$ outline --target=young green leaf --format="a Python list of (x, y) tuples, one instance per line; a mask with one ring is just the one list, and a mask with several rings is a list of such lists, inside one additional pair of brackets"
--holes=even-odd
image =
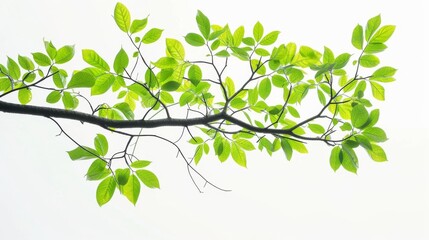
[(343, 167), (348, 171), (355, 173), (357, 173), (358, 165), (358, 160), (356, 155), (353, 149), (344, 145), (343, 146), (343, 147), (340, 154), (340, 159)]
[(137, 160), (139, 161), (135, 161), (129, 165), (133, 168), (143, 168), (149, 165), (150, 165), (151, 161), (143, 160)]
[(232, 142), (231, 147), (231, 154), (234, 161), (239, 165), (243, 167), (246, 167), (247, 162), (246, 159), (246, 155), (244, 151), (241, 148), (236, 142)]
[[(277, 39), (280, 32), (281, 31), (273, 31), (269, 33), (265, 36), (264, 36), (260, 42), (260, 46), (261, 45), (265, 46), (273, 44)], [(256, 37), (255, 38), (256, 40)]]
[(32, 97), (32, 92), (28, 88), (24, 88), (19, 90), (18, 91), (18, 99), (21, 104), (25, 105), (31, 101)]
[(370, 41), (369, 40), (380, 25), (381, 23), (381, 16), (379, 15), (376, 16), (368, 20), (365, 31), (365, 37), (366, 41)]
[(371, 84), (371, 88), (373, 97), (379, 100), (384, 101), (385, 99), (385, 90), (383, 86), (373, 81), (371, 81), (370, 84)]
[(104, 179), (106, 177), (110, 174), (110, 172), (106, 167), (107, 163), (104, 161), (100, 159), (97, 159), (93, 161), (93, 162), (90, 166), (87, 172), (86, 176), (87, 180), (91, 181)]
[(72, 77), (70, 81), (67, 86), (67, 88), (91, 88), (95, 83), (95, 77), (91, 74), (87, 72), (81, 71), (80, 72), (76, 72)]
[(333, 69), (340, 69), (344, 67), (345, 67), (349, 60), (351, 56), (351, 55), (347, 53), (344, 53), (340, 55), (335, 59)]
[(265, 99), (270, 95), (271, 91), (271, 82), (269, 78), (265, 78), (260, 82), (259, 87), (259, 96), (264, 99)]
[(352, 45), (356, 48), (360, 50), (362, 50), (363, 46), (363, 28), (362, 26), (358, 24), (354, 29), (353, 31), (352, 38)]
[(201, 81), (202, 77), (202, 72), (201, 68), (197, 65), (193, 65), (189, 68), (188, 73), (188, 77), (190, 81), (191, 81), (193, 85), (197, 86), (200, 81)]
[(146, 27), (148, 20), (148, 18), (143, 19), (139, 20), (137, 19), (132, 21), (132, 23), (130, 29), (130, 33), (133, 34), (141, 31)]
[(94, 50), (88, 49), (83, 49), (82, 52), (82, 54), (84, 61), (91, 65), (102, 70), (106, 71), (110, 71), (110, 68), (106, 61), (97, 54)]
[(189, 44), (196, 47), (200, 46), (204, 46), (205, 44), (205, 42), (204, 38), (200, 35), (195, 33), (188, 33), (185, 37), (185, 41)]
[(57, 52), (57, 50), (51, 41), (44, 41), (44, 43), (45, 49), (48, 54), (50, 59), (54, 60), (56, 56)]
[(136, 174), (138, 177), (147, 187), (152, 188), (160, 188), (159, 182), (158, 179), (155, 174), (150, 171), (146, 170), (138, 170), (137, 169)]
[(287, 139), (283, 138), (281, 140), (281, 148), (282, 148), (284, 153), (285, 153), (287, 160), (289, 160), (290, 161), (292, 157), (293, 150)]
[(185, 58), (185, 50), (183, 46), (178, 40), (170, 38), (167, 38), (166, 41), (167, 52), (169, 56), (173, 57), (175, 59), (183, 61)]
[(365, 124), (368, 120), (369, 116), (369, 114), (365, 107), (361, 104), (357, 104), (359, 105), (354, 106), (351, 113), (351, 117), (352, 125), (357, 128), (360, 128), (365, 125)]
[(115, 76), (114, 76), (110, 74), (103, 74), (96, 79), (94, 84), (91, 88), (91, 95), (99, 95), (103, 94), (108, 91), (115, 81)]
[(243, 149), (247, 151), (250, 151), (255, 150), (254, 144), (249, 141), (245, 139), (239, 138), (241, 139), (236, 139), (234, 142)]
[(117, 109), (118, 110), (124, 115), (126, 119), (131, 120), (135, 119), (134, 118), (134, 113), (130, 106), (127, 102), (121, 102), (123, 103), (118, 103), (113, 106), (113, 109)]
[(319, 124), (309, 124), (308, 126), (311, 131), (316, 134), (324, 134), (325, 132), (325, 131), (324, 127)]
[(122, 187), (122, 191), (123, 195), (125, 195), (129, 201), (135, 205), (138, 199), (140, 192), (141, 186), (139, 181), (137, 177), (133, 174), (132, 174), (126, 184)]
[(342, 164), (342, 162), (340, 158), (341, 148), (338, 146), (334, 146), (336, 147), (332, 148), (330, 158), (330, 164), (331, 168), (335, 171), (337, 171)]
[(116, 23), (121, 30), (126, 33), (129, 31), (130, 27), (131, 18), (129, 10), (126, 7), (126, 6), (121, 3), (118, 2), (115, 7), (114, 12), (114, 19)]
[(100, 156), (105, 156), (107, 154), (108, 150), (108, 143), (107, 139), (104, 135), (100, 134), (96, 134), (98, 135), (94, 138), (94, 145), (96, 150)]
[(42, 53), (38, 52), (34, 53), (32, 53), (33, 58), (36, 63), (40, 66), (49, 66), (51, 65), (51, 61), (49, 57), (46, 55)]
[[(117, 182), (118, 185), (121, 186), (125, 185), (128, 181), (130, 176), (130, 170), (129, 168), (126, 168), (122, 169), (117, 169), (115, 170), (115, 174)], [(122, 190), (121, 191), (122, 193)]]
[(12, 77), (14, 79), (19, 79), (21, 75), (20, 67), (19, 66), (14, 60), (9, 57), (8, 56), (7, 65), (7, 69), (8, 67), (10, 77)]
[(178, 89), (180, 87), (181, 83), (174, 81), (169, 81), (165, 83), (161, 86), (161, 88), (162, 90), (167, 91), (174, 91)]
[(373, 144), (370, 146), (372, 147), (371, 149), (367, 149), (367, 151), (370, 156), (374, 161), (378, 162), (382, 162), (387, 161), (387, 159), (385, 151), (379, 145)]
[(253, 31), (253, 35), (256, 42), (259, 42), (261, 39), (264, 33), (264, 29), (262, 24), (258, 21), (254, 26)]
[(19, 55), (18, 58), (19, 65), (24, 69), (29, 71), (34, 70), (35, 67), (31, 59), (27, 57)]
[(376, 127), (370, 127), (372, 128), (368, 128), (363, 131), (362, 134), (365, 136), (370, 140), (376, 142), (383, 142), (387, 140), (387, 138), (386, 134), (383, 129)]
[(89, 147), (83, 146), (82, 147), (78, 147), (70, 151), (67, 151), (68, 154), (71, 160), (82, 160), (98, 158), (99, 157), (97, 151)]
[(75, 53), (74, 46), (73, 46), (68, 45), (64, 46), (59, 49), (58, 49), (57, 53), (55, 57), (55, 63), (58, 64), (62, 64), (67, 62), (70, 61), (73, 57)]
[(209, 19), (199, 10), (198, 10), (197, 14), (196, 19), (198, 26), (199, 29), (201, 33), (205, 39), (209, 39), (211, 27)]
[(370, 43), (383, 43), (387, 41), (392, 35), (395, 30), (395, 26), (391, 25), (387, 25), (382, 27), (374, 34), (375, 35), (371, 38)]
[(155, 42), (161, 37), (163, 30), (161, 29), (156, 28), (152, 28), (144, 35), (141, 41), (145, 44), (150, 44)]
[(379, 58), (377, 56), (373, 55), (363, 55), (360, 59), (360, 64), (362, 67), (371, 68), (377, 66), (380, 62)]
[(62, 95), (60, 91), (57, 91), (55, 90), (48, 94), (48, 95), (46, 99), (46, 102), (49, 103), (53, 104), (58, 102), (61, 98)]
[(127, 53), (121, 48), (117, 54), (115, 58), (113, 67), (115, 72), (118, 74), (122, 74), (128, 65), (129, 63), (129, 59)]
[(96, 191), (96, 195), (97, 203), (101, 206), (109, 202), (114, 194), (116, 187), (116, 182), (113, 176), (110, 176), (103, 180), (98, 186)]

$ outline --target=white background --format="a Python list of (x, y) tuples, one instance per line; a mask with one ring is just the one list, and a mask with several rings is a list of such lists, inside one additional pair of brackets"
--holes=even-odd
[[(45, 118), (0, 113), (0, 239), (238, 239), (416, 239), (429, 239), (429, 222), (428, 157), (429, 129), (427, 125), (427, 65), (427, 25), (424, 21), (423, 1), (362, 0), (358, 1), (289, 1), (267, 0), (263, 1), (199, 0), (173, 1), (123, 0), (134, 18), (142, 18), (150, 14), (149, 27), (165, 28), (164, 36), (179, 38), (191, 31), (197, 31), (195, 16), (197, 9), (201, 10), (215, 23), (223, 24), (228, 23), (235, 28), (243, 23), (249, 31), (257, 20), (263, 23), (266, 30), (282, 30), (281, 41), (292, 41), (322, 50), (324, 45), (331, 47), (335, 53), (355, 51), (350, 43), (351, 32), (357, 23), (364, 25), (367, 19), (381, 13), (383, 24), (394, 24), (398, 28), (388, 44), (389, 48), (381, 56), (382, 64), (398, 68), (397, 81), (386, 86), (386, 102), (374, 102), (381, 111), (380, 125), (387, 131), (390, 140), (382, 144), (388, 155), (389, 161), (385, 163), (374, 163), (361, 151), (358, 176), (341, 170), (335, 173), (329, 167), (329, 148), (321, 144), (309, 144), (310, 155), (294, 155), (291, 162), (286, 161), (281, 153), (272, 157), (254, 152), (248, 156), (248, 169), (241, 168), (230, 161), (221, 165), (215, 158), (204, 158), (199, 168), (211, 181), (234, 191), (227, 193), (206, 188), (201, 195), (191, 183), (182, 160), (175, 158), (175, 151), (165, 144), (153, 142), (150, 148), (158, 153), (142, 151), (142, 155), (154, 161), (150, 169), (157, 173), (161, 182), (161, 190), (142, 189), (139, 201), (135, 207), (117, 193), (108, 204), (100, 208), (95, 201), (96, 182), (86, 182), (84, 175), (90, 162), (71, 162), (65, 152), (75, 147), (64, 137), (56, 137), (58, 128)], [(77, 55), (68, 68), (83, 68), (79, 49), (92, 48), (111, 61), (121, 45), (129, 47), (126, 38), (117, 28), (112, 17), (115, 1), (107, 0), (84, 0), (67, 1), (41, 0), (0, 0), (0, 61), (5, 64), (7, 56), (27, 55), (31, 52), (43, 50), (43, 39), (52, 40), (56, 46), (76, 43)], [(82, 137), (84, 142), (91, 142), (96, 131), (91, 126), (81, 129), (74, 125), (73, 135)], [(163, 43), (157, 47), (162, 52)]]

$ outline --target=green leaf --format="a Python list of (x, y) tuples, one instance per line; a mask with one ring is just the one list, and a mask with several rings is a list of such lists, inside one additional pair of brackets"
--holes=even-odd
[(166, 41), (167, 52), (169, 55), (170, 56), (174, 58), (174, 59), (181, 60), (183, 61), (185, 58), (185, 51), (183, 46), (178, 40), (170, 38), (167, 38)]
[(247, 45), (250, 46), (254, 46), (255, 44), (255, 40), (251, 37), (246, 37), (242, 39), (242, 42)]
[(14, 79), (19, 79), (21, 75), (20, 67), (19, 66), (14, 60), (9, 57), (8, 56), (7, 65), (8, 70), (10, 77), (12, 77)]
[(110, 74), (105, 74), (100, 76), (95, 80), (95, 81), (94, 85), (91, 88), (91, 95), (98, 95), (103, 94), (108, 91), (115, 81), (115, 76), (114, 76)]
[(100, 180), (106, 177), (110, 174), (110, 172), (106, 167), (107, 163), (104, 161), (100, 159), (95, 159), (89, 168), (86, 175), (87, 180), (92, 181), (96, 180)]
[(368, 20), (365, 31), (365, 37), (366, 41), (370, 41), (369, 40), (374, 33), (380, 25), (381, 23), (381, 16), (379, 15), (376, 16)]
[(123, 186), (124, 185), (128, 182), (130, 175), (130, 170), (129, 168), (125, 168), (123, 169), (116, 169), (115, 172), (117, 183), (119, 186)]
[(139, 20), (137, 19), (132, 21), (132, 23), (130, 29), (130, 33), (133, 34), (142, 31), (146, 26), (148, 22), (148, 18), (143, 19)]
[(62, 97), (62, 101), (64, 105), (65, 108), (68, 109), (74, 109), (76, 106), (75, 101), (75, 97), (74, 97), (69, 93), (71, 92), (64, 92)]
[(391, 67), (385, 66), (387, 67), (382, 67), (377, 70), (372, 74), (371, 79), (382, 78), (386, 78), (391, 77), (396, 73), (397, 69)]
[(121, 30), (126, 33), (129, 31), (130, 27), (131, 18), (129, 10), (123, 4), (118, 2), (115, 7), (114, 12), (114, 19), (116, 23)]
[(195, 163), (197, 165), (201, 159), (203, 154), (203, 145), (198, 145), (195, 151), (195, 153), (193, 159), (193, 160)]
[(356, 48), (360, 50), (362, 50), (363, 46), (363, 28), (362, 26), (358, 24), (354, 29), (353, 31), (352, 38), (352, 45)]
[(178, 63), (174, 58), (168, 57), (161, 57), (157, 62), (153, 63), (156, 67), (162, 69), (173, 68), (177, 67)]
[(118, 103), (113, 106), (114, 109), (118, 109), (125, 117), (125, 118), (129, 120), (133, 120), (134, 118), (134, 113), (129, 104), (125, 102), (121, 102), (123, 103)]
[(356, 155), (353, 149), (344, 145), (343, 146), (342, 150), (340, 154), (340, 159), (343, 167), (348, 171), (355, 173), (357, 172), (358, 164), (358, 160)]
[(123, 190), (122, 191), (123, 195), (125, 195), (129, 201), (135, 205), (138, 199), (140, 192), (141, 186), (139, 181), (137, 177), (133, 174), (134, 175), (131, 175), (129, 180), (128, 180), (127, 184), (123, 186)]
[(189, 68), (188, 73), (188, 77), (190, 81), (191, 81), (193, 85), (197, 86), (200, 81), (201, 81), (202, 77), (202, 72), (201, 68), (197, 65), (193, 65)]
[(345, 67), (349, 60), (351, 56), (351, 55), (347, 53), (344, 53), (340, 55), (335, 59), (333, 69), (340, 69), (344, 67)]
[(367, 151), (370, 156), (374, 161), (378, 162), (382, 162), (387, 161), (387, 157), (385, 151), (384, 153), (383, 147), (382, 149), (379, 145), (373, 144), (371, 145), (372, 149), (367, 149)]
[(34, 53), (32, 53), (33, 58), (36, 63), (40, 66), (49, 66), (51, 65), (51, 61), (49, 57), (46, 55), (42, 53), (38, 52)]
[(246, 155), (245, 153), (240, 147), (237, 143), (233, 142), (232, 141), (231, 148), (231, 154), (234, 161), (239, 165), (243, 167), (246, 167), (247, 162), (246, 159)]
[(58, 102), (61, 98), (62, 95), (60, 91), (55, 91), (55, 90), (48, 94), (48, 95), (46, 99), (46, 102), (49, 103), (53, 104)]
[(108, 150), (108, 142), (105, 136), (101, 134), (97, 134), (97, 135), (94, 140), (94, 145), (96, 150), (100, 156), (105, 156), (107, 154)]
[(247, 104), (248, 103), (240, 98), (234, 98), (230, 103), (231, 107), (235, 108), (236, 109), (243, 109)]
[(260, 82), (259, 87), (259, 96), (264, 99), (265, 99), (270, 95), (271, 91), (271, 82), (269, 78), (265, 78)]
[(18, 91), (18, 99), (21, 104), (25, 105), (31, 101), (32, 97), (32, 92), (28, 88), (24, 88), (19, 90)]
[(375, 35), (371, 38), (370, 43), (383, 43), (387, 41), (392, 35), (395, 30), (395, 26), (391, 25), (387, 25), (382, 27), (374, 34)]
[(55, 57), (55, 63), (58, 64), (63, 64), (69, 61), (73, 58), (75, 53), (74, 46), (67, 45), (65, 46), (64, 46), (59, 49), (58, 49), (57, 53)]
[(155, 42), (161, 37), (163, 30), (161, 29), (156, 28), (152, 28), (143, 36), (142, 41), (145, 44), (150, 44)]
[(204, 46), (206, 42), (205, 42), (204, 38), (200, 35), (195, 33), (188, 33), (185, 37), (185, 41), (189, 44), (196, 47), (200, 46)]
[(318, 124), (309, 124), (308, 126), (311, 131), (316, 134), (324, 134), (325, 132), (325, 131), (324, 127)]
[(306, 153), (308, 153), (308, 151), (306, 147), (303, 143), (296, 141), (289, 141), (290, 146), (291, 144), (292, 149), (296, 150), (297, 152), (305, 154)]
[(50, 59), (54, 60), (57, 54), (57, 51), (55, 47), (51, 41), (44, 41), (45, 49), (48, 54)]
[(101, 69), (105, 71), (110, 71), (110, 68), (106, 61), (97, 54), (94, 50), (88, 49), (83, 49), (82, 52), (83, 60), (92, 66)]
[(96, 195), (97, 203), (101, 206), (105, 204), (110, 201), (115, 191), (116, 187), (116, 182), (113, 176), (110, 176), (103, 180), (98, 186), (96, 191)]
[(160, 188), (159, 182), (158, 179), (155, 174), (150, 171), (146, 170), (137, 170), (136, 173), (138, 177), (147, 187), (152, 188)]
[(334, 55), (331, 49), (325, 46), (324, 48), (323, 59), (323, 63), (327, 64), (331, 64), (334, 63), (335, 59)]
[(374, 53), (378, 53), (383, 51), (388, 47), (384, 44), (380, 43), (368, 43), (364, 50), (364, 53), (372, 54)]
[(190, 139), (189, 142), (190, 143), (196, 145), (200, 144), (204, 142), (202, 138), (200, 137), (194, 137)]
[(245, 139), (236, 139), (234, 142), (243, 149), (247, 151), (250, 151), (255, 150), (254, 144), (249, 141)]
[(360, 64), (362, 67), (371, 68), (377, 66), (380, 62), (379, 58), (377, 56), (373, 55), (363, 55), (360, 59)]
[(368, 121), (365, 125), (364, 127), (367, 128), (372, 127), (378, 122), (379, 116), (379, 109), (376, 109), (372, 110), (369, 116), (369, 120)]
[(118, 74), (122, 74), (128, 65), (129, 63), (129, 59), (127, 53), (121, 48), (117, 54), (115, 58), (113, 67), (115, 72)]
[(342, 162), (340, 158), (341, 148), (338, 146), (334, 146), (336, 147), (332, 148), (330, 158), (330, 164), (331, 168), (335, 171), (337, 171), (342, 164)]
[(253, 35), (256, 42), (259, 42), (261, 39), (264, 33), (264, 29), (262, 24), (258, 21), (254, 26), (253, 31)]
[(375, 82), (371, 81), (370, 84), (371, 84), (371, 88), (373, 97), (377, 99), (382, 101), (385, 100), (385, 91), (384, 87), (379, 84)]
[(201, 33), (205, 39), (209, 39), (211, 27), (209, 19), (199, 10), (198, 10), (196, 18), (196, 21), (198, 25), (198, 27)]
[(264, 36), (260, 42), (260, 46), (261, 45), (265, 46), (273, 44), (277, 39), (280, 32), (281, 31), (273, 31), (269, 33), (265, 36)]
[(97, 151), (89, 147), (83, 146), (82, 147), (78, 147), (70, 151), (67, 151), (68, 154), (71, 160), (82, 160), (98, 158), (99, 157)]
[(91, 74), (87, 72), (81, 71), (80, 72), (76, 72), (72, 77), (70, 81), (67, 86), (67, 88), (91, 88), (95, 83), (95, 77)]
[(370, 140), (376, 142), (382, 142), (387, 141), (387, 137), (386, 134), (383, 129), (376, 127), (370, 127), (372, 128), (367, 128), (361, 133), (365, 136)]
[(365, 125), (365, 124), (368, 120), (369, 116), (369, 114), (365, 107), (361, 104), (358, 104), (353, 107), (351, 114), (351, 121), (353, 126), (357, 128), (360, 128)]
[(177, 90), (180, 86), (181, 84), (179, 82), (175, 81), (169, 81), (165, 83), (161, 86), (162, 91), (163, 90), (166, 91), (173, 91)]
[(287, 160), (289, 160), (290, 161), (292, 157), (293, 150), (287, 139), (283, 138), (281, 140), (281, 146), (286, 156)]
[[(255, 52), (257, 55), (267, 57), (265, 56), (270, 56), (270, 53), (265, 49), (261, 48), (257, 48), (255, 51)], [(256, 61), (260, 62), (257, 60), (256, 60)]]
[(143, 168), (151, 164), (151, 161), (143, 160), (137, 160), (139, 161), (135, 161), (129, 165), (133, 168)]
[(21, 67), (24, 69), (29, 71), (34, 70), (35, 67), (31, 59), (27, 57), (19, 55), (18, 57), (18, 61)]

